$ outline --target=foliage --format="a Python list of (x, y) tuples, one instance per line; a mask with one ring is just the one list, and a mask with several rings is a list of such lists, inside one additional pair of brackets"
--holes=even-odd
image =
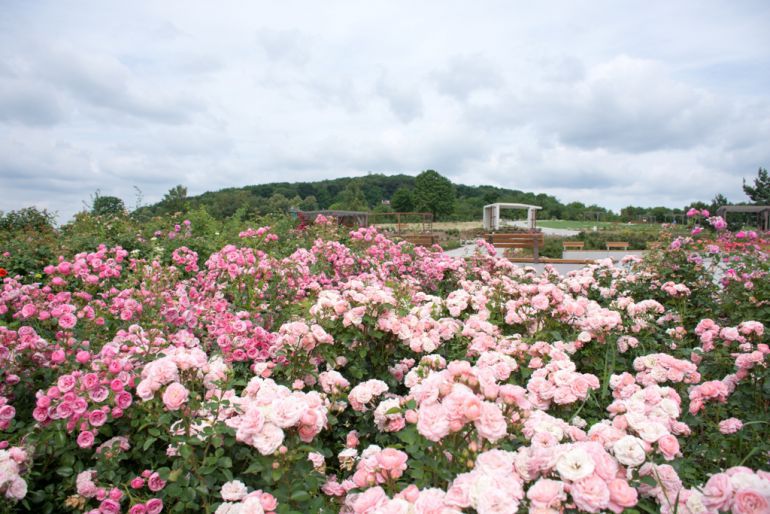
[(125, 205), (122, 199), (112, 196), (104, 196), (97, 194), (92, 203), (91, 213), (97, 216), (118, 216), (127, 214)]
[[(298, 226), (285, 215), (253, 220), (244, 206), (222, 221), (200, 207), (179, 218), (103, 217), (84, 212), (46, 241), (50, 259), (24, 276), (6, 275), (0, 296), (0, 512), (180, 512), (373, 513), (377, 512), (512, 513), (550, 510), (576, 512), (747, 512), (770, 501), (767, 466), (770, 383), (768, 336), (763, 322), (770, 319), (768, 242), (761, 233), (724, 231), (724, 221), (695, 211), (687, 234), (666, 233), (646, 259), (596, 263), (566, 276), (516, 267), (505, 259), (481, 253), (465, 260), (391, 241), (372, 228), (345, 232), (322, 218)], [(0, 267), (7, 269), (3, 245)]]
[(415, 202), (414, 195), (411, 188), (401, 187), (396, 191), (391, 199), (391, 206), (395, 212), (413, 212), (415, 209)]
[(419, 211), (431, 212), (435, 219), (451, 214), (454, 209), (455, 192), (452, 183), (446, 178), (442, 176), (433, 170), (426, 170), (417, 176), (415, 180), (414, 199), (415, 208)]
[(770, 177), (767, 170), (760, 167), (758, 171), (757, 176), (754, 180), (754, 186), (747, 185), (744, 179), (743, 188), (745, 193), (755, 204), (764, 205), (770, 205)]

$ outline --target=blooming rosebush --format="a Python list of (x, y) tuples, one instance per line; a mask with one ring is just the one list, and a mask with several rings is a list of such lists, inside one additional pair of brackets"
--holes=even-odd
[(565, 275), (517, 266), (491, 252), (464, 260), (390, 239), (370, 227), (345, 234), (324, 219), (288, 231), (249, 227), (213, 249), (201, 243), (191, 222), (155, 233), (169, 248), (101, 246), (52, 259), (35, 278), (10, 273), (2, 278), (0, 294), (0, 512), (155, 512), (404, 514), (601, 512), (756, 513), (770, 511), (769, 356), (770, 285), (767, 240), (757, 233), (728, 233), (720, 219), (695, 211), (713, 228), (667, 240), (643, 259), (604, 260)]

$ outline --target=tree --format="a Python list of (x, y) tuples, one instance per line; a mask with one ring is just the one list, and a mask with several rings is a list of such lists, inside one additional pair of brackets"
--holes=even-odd
[(318, 203), (314, 195), (309, 195), (304, 197), (300, 203), (299, 208), (304, 211), (312, 211), (318, 209)]
[(745, 179), (743, 182), (743, 189), (745, 193), (755, 204), (770, 205), (770, 177), (767, 170), (760, 167), (758, 171), (758, 176), (754, 180), (754, 187), (747, 185)]
[(122, 199), (112, 196), (102, 196), (97, 194), (93, 201), (91, 210), (92, 214), (100, 216), (113, 216), (126, 214), (126, 208)]
[(163, 201), (172, 212), (181, 211), (184, 209), (185, 203), (187, 196), (187, 188), (181, 185), (177, 185), (169, 190), (164, 196)]
[(445, 177), (433, 170), (426, 170), (417, 176), (415, 180), (415, 189), (414, 193), (415, 207), (417, 210), (431, 212), (435, 219), (452, 213), (454, 209), (455, 192), (452, 183)]
[(345, 188), (339, 194), (335, 203), (329, 208), (336, 210), (369, 211), (369, 207), (361, 185), (361, 181), (357, 179), (351, 179)]
[(411, 189), (405, 187), (401, 187), (396, 191), (391, 199), (390, 204), (394, 211), (399, 212), (412, 212), (414, 209), (414, 196)]

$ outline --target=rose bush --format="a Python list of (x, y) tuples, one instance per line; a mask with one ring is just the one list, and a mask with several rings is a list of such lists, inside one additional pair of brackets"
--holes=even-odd
[(765, 325), (770, 318), (767, 242), (759, 233), (728, 233), (717, 218), (706, 219), (717, 231), (695, 229), (692, 236), (666, 239), (643, 260), (601, 261), (566, 275), (517, 266), (489, 251), (465, 260), (451, 258), (438, 251), (395, 242), (371, 228), (345, 234), (321, 217), (314, 224), (290, 230), (247, 229), (215, 249), (203, 244), (194, 221), (161, 233), (170, 248), (103, 246), (62, 256), (40, 269), (40, 278), (11, 274), (2, 278), (0, 297), (0, 509), (11, 512), (415, 513), (617, 512), (768, 512), (770, 497), (769, 453), (770, 351)]

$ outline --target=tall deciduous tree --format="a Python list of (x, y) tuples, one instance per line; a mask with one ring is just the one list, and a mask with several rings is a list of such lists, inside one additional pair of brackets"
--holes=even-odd
[(433, 170), (426, 170), (417, 176), (415, 180), (415, 189), (414, 194), (416, 210), (431, 212), (435, 219), (451, 214), (454, 209), (455, 192), (452, 183), (445, 177)]
[(112, 196), (104, 196), (98, 195), (94, 198), (91, 210), (93, 214), (103, 216), (111, 216), (126, 214), (126, 208), (122, 199)]
[(410, 188), (402, 187), (396, 191), (391, 199), (390, 204), (394, 211), (399, 212), (410, 212), (414, 210), (414, 196)]
[(177, 185), (169, 190), (164, 196), (163, 201), (171, 211), (182, 211), (187, 197), (187, 188), (181, 185)]
[(362, 211), (366, 211), (370, 210), (359, 179), (352, 179), (342, 191), (338, 194), (338, 201), (331, 206), (332, 209), (341, 210)]
[(770, 205), (770, 177), (767, 170), (760, 167), (758, 171), (758, 176), (754, 180), (754, 186), (747, 185), (744, 178), (743, 189), (746, 194), (755, 204)]

